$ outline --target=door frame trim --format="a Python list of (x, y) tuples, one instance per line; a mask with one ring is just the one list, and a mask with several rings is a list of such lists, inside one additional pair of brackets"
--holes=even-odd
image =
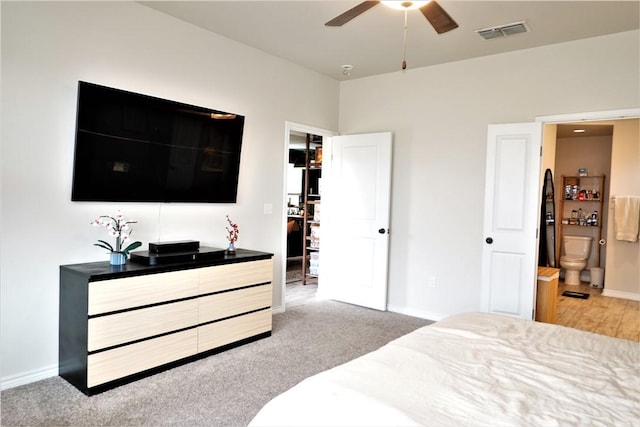
[(564, 114), (539, 116), (535, 118), (535, 122), (541, 122), (545, 124), (563, 123), (570, 122), (594, 121), (607, 120), (629, 119), (634, 118), (640, 118), (640, 108), (629, 108), (631, 109), (608, 110), (589, 112)]

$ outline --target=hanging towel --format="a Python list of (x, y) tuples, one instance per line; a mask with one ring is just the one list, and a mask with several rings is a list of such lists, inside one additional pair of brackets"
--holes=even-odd
[(632, 242), (637, 242), (640, 225), (640, 196), (615, 196), (614, 215), (614, 223), (616, 240)]

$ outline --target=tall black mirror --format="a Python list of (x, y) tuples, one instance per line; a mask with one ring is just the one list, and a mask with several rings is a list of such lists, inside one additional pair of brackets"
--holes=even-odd
[(542, 192), (540, 227), (541, 231), (539, 241), (539, 249), (538, 266), (556, 267), (556, 244), (555, 211), (555, 195), (552, 171), (546, 168)]

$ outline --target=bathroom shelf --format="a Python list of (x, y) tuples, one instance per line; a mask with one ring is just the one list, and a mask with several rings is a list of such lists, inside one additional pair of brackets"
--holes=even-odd
[(317, 283), (319, 264), (320, 239), (319, 235), (320, 225), (321, 192), (320, 186), (322, 171), (322, 137), (306, 134), (303, 200), (304, 209), (303, 246), (302, 285), (308, 284), (308, 279), (312, 279), (313, 283)]
[[(562, 187), (555, 192), (558, 196), (559, 208), (556, 222), (558, 227), (557, 253), (559, 258), (562, 253), (562, 238), (565, 228), (569, 227), (572, 233), (582, 236), (592, 237), (591, 256), (587, 267), (600, 267), (600, 247), (599, 242), (602, 237), (603, 205), (605, 186), (605, 175), (597, 176), (562, 176)], [(572, 218), (572, 211), (584, 211), (583, 207), (590, 210), (582, 213), (585, 221), (597, 210), (597, 225), (587, 224), (563, 224), (563, 219)], [(596, 198), (591, 198), (596, 191), (600, 195)]]

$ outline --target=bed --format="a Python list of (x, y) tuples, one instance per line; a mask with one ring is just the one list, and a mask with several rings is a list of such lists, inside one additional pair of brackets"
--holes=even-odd
[(342, 365), (308, 378), (266, 404), (251, 422), (251, 426), (519, 426), (555, 426), (559, 425), (620, 426), (640, 425), (640, 343), (603, 336), (559, 326), (485, 313), (466, 313), (447, 318), (397, 339), (375, 351)]

